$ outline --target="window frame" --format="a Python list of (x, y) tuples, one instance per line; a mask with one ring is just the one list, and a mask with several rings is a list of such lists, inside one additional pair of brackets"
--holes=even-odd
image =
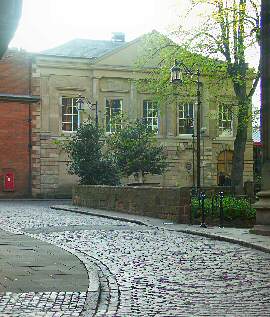
[[(232, 106), (228, 104), (224, 103), (218, 105), (218, 123), (217, 121), (218, 129), (218, 136), (221, 137), (232, 137), (234, 132), (233, 129), (233, 114), (231, 110)], [(230, 122), (230, 129), (226, 128), (226, 124), (228, 122)], [(224, 119), (224, 118), (226, 114), (230, 117), (229, 120)], [(223, 112), (225, 106), (227, 108), (225, 113), (225, 111), (224, 110)], [(221, 124), (224, 123), (226, 123), (225, 124)], [(224, 132), (227, 131), (229, 132)], [(222, 108), (222, 112), (221, 110)]]
[[(159, 118), (159, 114), (158, 103), (153, 101), (150, 99), (144, 99), (143, 102), (143, 120), (148, 128), (151, 128), (151, 131), (155, 132), (155, 134), (159, 134), (160, 125)], [(156, 116), (153, 116), (153, 112), (155, 111), (156, 112)], [(152, 113), (152, 116), (149, 115), (150, 113), (149, 114), (150, 110)], [(154, 124), (154, 120), (156, 120), (156, 124)], [(151, 105), (151, 110), (149, 107), (149, 105)], [(149, 124), (149, 119), (152, 122), (150, 123)], [(145, 107), (146, 105), (146, 109)]]
[[(177, 105), (177, 135), (180, 136), (192, 136), (195, 132), (195, 105), (193, 101), (191, 101), (189, 102), (181, 103)], [(192, 132), (190, 133), (189, 133), (186, 131), (182, 133), (180, 132), (180, 128), (184, 128), (187, 129), (187, 125), (186, 124), (183, 126), (180, 125), (180, 120), (184, 120), (186, 123), (188, 120), (192, 120), (192, 124), (190, 128), (192, 128)], [(188, 111), (188, 115), (187, 117), (185, 116), (180, 117), (180, 112), (184, 113), (185, 115), (185, 109), (184, 111), (180, 109), (180, 107), (184, 107), (187, 106), (189, 107)], [(190, 105), (192, 108), (192, 117), (189, 117), (190, 113)]]
[[(80, 117), (79, 112), (76, 107), (76, 100), (77, 98), (78, 97), (65, 95), (60, 97), (61, 103), (61, 131), (65, 133), (73, 133), (77, 131), (80, 125)], [(63, 104), (63, 99), (70, 99), (71, 101), (71, 111), (70, 115), (69, 113), (63, 114), (63, 108), (67, 106)], [(63, 124), (71, 124), (71, 130), (67, 130), (63, 129)], [(71, 117), (71, 121), (63, 121), (63, 116)], [(74, 123), (74, 117), (77, 117), (77, 127), (76, 129), (74, 126), (76, 123), (75, 121)]]
[[(109, 107), (108, 108), (108, 103), (110, 103), (117, 100), (120, 101), (120, 108), (119, 115), (122, 116), (123, 114), (123, 108), (124, 98), (122, 97), (106, 97), (105, 100), (105, 132), (108, 134), (114, 133), (120, 127), (121, 130), (122, 126), (122, 117), (119, 124), (114, 124), (114, 129), (112, 123), (110, 122), (113, 116), (112, 108), (111, 106)], [(108, 123), (107, 116), (107, 109), (109, 108), (110, 112), (109, 114), (110, 116), (109, 121)], [(108, 128), (109, 126), (109, 130)]]

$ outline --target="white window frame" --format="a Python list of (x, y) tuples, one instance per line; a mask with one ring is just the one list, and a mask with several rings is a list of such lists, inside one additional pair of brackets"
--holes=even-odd
[[(157, 134), (158, 134), (159, 130), (159, 116), (158, 105), (157, 103), (152, 101), (153, 100), (143, 100), (143, 118), (148, 128), (149, 128)], [(153, 112), (155, 111), (156, 112), (156, 116), (153, 116)], [(155, 123), (156, 120), (156, 125)]]
[[(73, 96), (62, 96), (61, 99), (61, 129), (63, 132), (70, 133), (76, 132), (80, 124), (79, 123), (80, 117), (78, 111), (76, 107), (76, 102), (77, 98)], [(65, 99), (70, 99), (71, 101), (71, 113), (69, 113), (63, 114), (63, 109), (66, 105), (63, 104), (63, 100)], [(68, 123), (71, 124), (71, 130), (67, 130), (63, 129), (63, 125)], [(70, 117), (71, 117), (71, 121), (63, 121), (63, 116)], [(75, 128), (75, 125), (77, 125), (77, 128)], [(75, 120), (76, 117), (76, 122)]]
[[(219, 104), (218, 109), (218, 136), (232, 137), (233, 135), (233, 116), (232, 109), (231, 111), (232, 106), (225, 103), (226, 104)], [(227, 128), (227, 123), (230, 122), (230, 128)]]
[[(113, 97), (107, 97), (105, 100), (105, 132), (109, 134), (115, 132), (117, 129), (122, 128), (122, 118), (119, 123), (112, 124), (111, 119), (118, 114), (121, 116), (122, 116), (123, 112), (123, 98)], [(114, 113), (113, 108), (110, 103), (117, 100), (120, 102), (120, 108), (119, 106), (120, 111), (115, 112)], [(108, 120), (108, 110), (109, 112), (109, 123)]]
[[(177, 109), (177, 129), (178, 135), (182, 135), (191, 136), (194, 134), (194, 130), (195, 114), (195, 109), (194, 102), (185, 102), (187, 103), (178, 104)], [(190, 133), (186, 132), (180, 132), (180, 128), (187, 128), (187, 123), (189, 119), (190, 121), (191, 119), (192, 123), (191, 127), (193, 128), (191, 132)], [(187, 112), (188, 116), (184, 115), (186, 114), (186, 112), (184, 108), (187, 106), (188, 106), (188, 110)], [(180, 126), (180, 121), (184, 121), (185, 123), (184, 127), (182, 124)], [(192, 111), (190, 111), (191, 109), (192, 107)]]

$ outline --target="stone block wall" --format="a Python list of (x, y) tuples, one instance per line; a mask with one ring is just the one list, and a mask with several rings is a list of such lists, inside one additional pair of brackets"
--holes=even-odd
[(144, 216), (171, 220), (180, 223), (188, 223), (190, 218), (190, 192), (189, 188), (163, 187), (150, 187), (144, 186), (140, 187), (118, 186), (101, 186), (75, 185), (73, 188), (73, 204), (86, 207), (100, 209), (110, 210)]

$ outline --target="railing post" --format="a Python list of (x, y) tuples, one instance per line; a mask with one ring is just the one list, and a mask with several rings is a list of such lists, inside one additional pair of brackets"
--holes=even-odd
[(214, 205), (215, 199), (215, 195), (213, 192), (211, 199), (211, 216), (212, 226), (214, 222), (214, 211), (215, 203)]
[(223, 228), (224, 226), (224, 215), (223, 202), (224, 194), (225, 193), (221, 192), (219, 194), (220, 199), (219, 203), (220, 211), (220, 228)]
[(202, 217), (202, 221), (200, 227), (205, 228), (207, 228), (207, 225), (205, 223), (205, 200), (206, 196), (205, 193), (202, 192), (200, 196), (201, 197), (201, 201)]

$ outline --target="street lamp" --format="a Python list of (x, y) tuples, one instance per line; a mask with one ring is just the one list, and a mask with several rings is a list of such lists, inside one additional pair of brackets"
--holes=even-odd
[(200, 145), (201, 137), (200, 133), (201, 127), (201, 93), (200, 89), (202, 82), (201, 84), (200, 77), (201, 75), (199, 67), (196, 71), (186, 66), (183, 62), (175, 60), (175, 64), (174, 65), (171, 69), (171, 83), (182, 85), (183, 83), (183, 74), (188, 75), (192, 77), (196, 74), (196, 80), (194, 81), (197, 85), (197, 89), (196, 93), (197, 97), (197, 120), (196, 124), (197, 132), (197, 145), (196, 150), (197, 164), (196, 168), (197, 172), (197, 190), (199, 190), (201, 186), (201, 175), (200, 164), (201, 152)]
[(77, 99), (76, 100), (76, 108), (78, 112), (78, 128), (80, 125), (80, 112), (84, 110), (83, 107), (85, 103), (88, 105), (89, 109), (91, 109), (94, 105), (95, 107), (95, 124), (97, 128), (98, 126), (98, 102), (94, 103), (90, 102), (87, 98), (80, 95), (79, 95)]
[(195, 190), (195, 168), (194, 170), (195, 164), (195, 142), (194, 125), (194, 119), (188, 115), (186, 122), (187, 120), (188, 133), (192, 132), (192, 189)]

